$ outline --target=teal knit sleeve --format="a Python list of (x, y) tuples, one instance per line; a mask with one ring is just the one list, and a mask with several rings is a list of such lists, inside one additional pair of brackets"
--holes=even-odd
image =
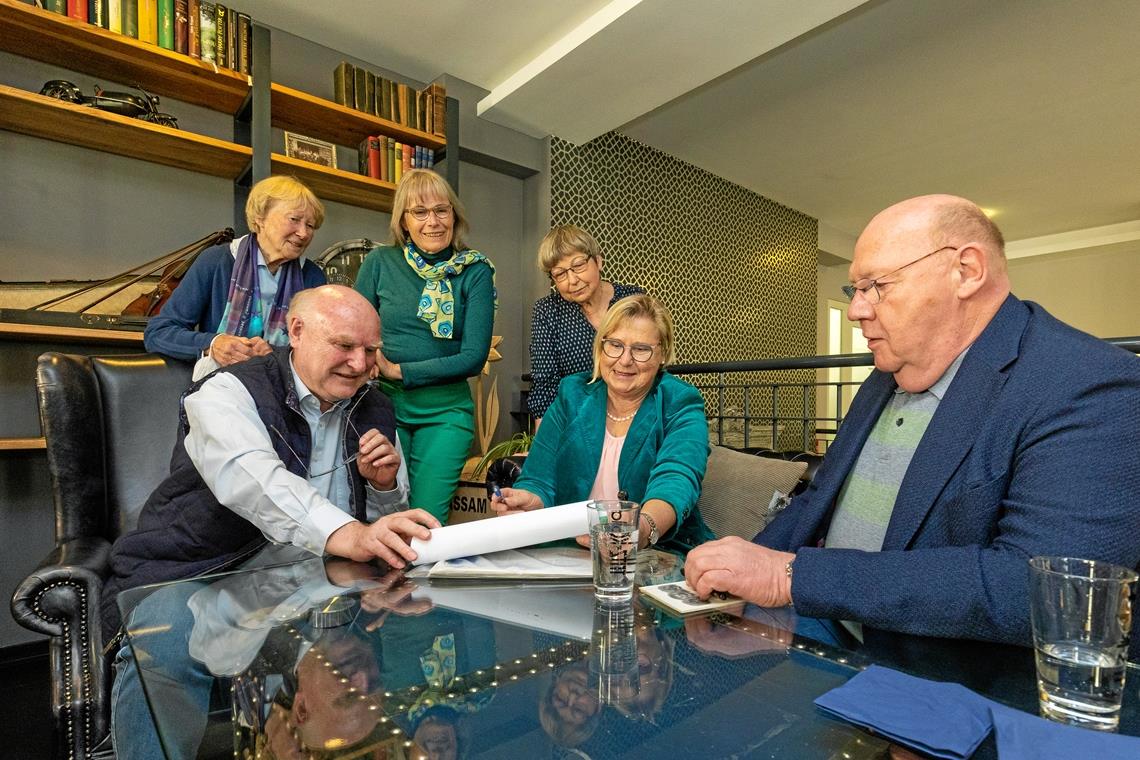
[(643, 500), (660, 499), (669, 503), (675, 509), (677, 526), (681, 526), (693, 510), (700, 494), (701, 483), (705, 473), (709, 451), (708, 431), (703, 398), (695, 387), (667, 376), (669, 383), (669, 396), (663, 424), (664, 435), (648, 480)]
[(400, 363), (405, 388), (412, 388), (463, 380), (478, 374), (486, 361), (489, 351), (494, 319), (494, 292), (492, 271), (487, 265), (476, 264), (466, 268), (456, 280), (460, 284), (458, 297), (464, 299), (462, 333), (459, 339), (458, 351), (454, 354), (417, 361), (405, 361)]

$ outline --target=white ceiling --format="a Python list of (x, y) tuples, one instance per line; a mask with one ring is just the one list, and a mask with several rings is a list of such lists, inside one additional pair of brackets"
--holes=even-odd
[[(287, 0), (244, 0), (243, 9), (273, 26), (427, 82), (448, 73), (490, 92), (476, 107), (482, 117), (538, 137), (549, 133), (579, 143), (613, 129), (819, 219), (837, 254), (876, 211), (901, 198), (930, 191), (963, 194), (995, 212), (1016, 256), (1140, 239), (1140, 0), (579, 0), (440, 0), (430, 3)], [(423, 34), (389, 34), (392, 28), (430, 30)]]

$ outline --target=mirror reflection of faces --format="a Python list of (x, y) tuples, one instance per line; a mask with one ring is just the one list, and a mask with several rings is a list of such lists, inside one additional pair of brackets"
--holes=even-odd
[(290, 715), (290, 722), (303, 746), (312, 749), (335, 749), (350, 746), (363, 739), (374, 729), (382, 713), (380, 709), (380, 673), (374, 654), (366, 642), (353, 636), (333, 637), (325, 636), (303, 656), (297, 668), (297, 688)]
[(417, 726), (413, 738), (416, 750), (413, 754), (414, 760), (457, 760), (459, 753), (459, 744), (456, 724), (441, 717), (428, 716)]
[(544, 730), (556, 745), (566, 747), (574, 747), (586, 741), (596, 729), (602, 706), (595, 689), (589, 688), (586, 662), (578, 662), (567, 666), (556, 673), (539, 704), (539, 719)]

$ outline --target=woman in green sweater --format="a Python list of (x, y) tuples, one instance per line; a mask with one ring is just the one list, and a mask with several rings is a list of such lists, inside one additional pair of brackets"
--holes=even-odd
[(446, 523), (449, 506), (474, 437), (474, 408), (467, 380), (480, 372), (488, 356), (496, 302), (493, 265), (484, 255), (466, 246), (467, 221), (463, 207), (444, 178), (430, 170), (414, 169), (404, 174), (395, 193), (391, 221), (392, 245), (371, 250), (362, 265), (354, 287), (380, 311), (383, 348), (377, 362), (381, 389), (392, 399), (410, 480), (409, 504), (425, 509)]

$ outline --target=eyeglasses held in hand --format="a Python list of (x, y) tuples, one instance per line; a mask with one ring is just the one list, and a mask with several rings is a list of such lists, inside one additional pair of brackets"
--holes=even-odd
[(428, 219), (429, 215), (433, 215), (441, 221), (445, 221), (451, 218), (453, 211), (451, 204), (442, 204), (429, 209), (425, 207), (419, 206), (408, 209), (404, 211), (418, 221), (424, 221)]
[(854, 299), (856, 293), (860, 293), (872, 305), (878, 305), (883, 299), (879, 286), (893, 284), (883, 280), (917, 263), (945, 250), (953, 249), (957, 250), (958, 246), (945, 246), (922, 256), (886, 274), (874, 279), (862, 279), (853, 284), (841, 286), (841, 290), (848, 299)]
[[(312, 473), (309, 468), (309, 463), (304, 460), (289, 443), (287, 437), (274, 426), (270, 425), (269, 430), (279, 437), (281, 441), (303, 467), (306, 473), (306, 479), (311, 480), (328, 475), (357, 460), (360, 454), (359, 450), (351, 456), (346, 458), (339, 464), (328, 470), (316, 473)], [(367, 393), (372, 389), (372, 385), (365, 385), (365, 392), (360, 395), (351, 407), (344, 411), (344, 419), (358, 441), (361, 435), (352, 422), (350, 416)], [(343, 439), (341, 445), (342, 457), (344, 452)]]
[(602, 342), (602, 350), (605, 355), (611, 358), (620, 359), (628, 348), (633, 360), (639, 363), (643, 363), (649, 361), (653, 356), (656, 346), (643, 344), (633, 344), (628, 346), (622, 342), (614, 339), (604, 339)]
[(585, 271), (592, 257), (584, 256), (574, 260), (567, 268), (557, 268), (550, 270), (549, 275), (554, 282), (560, 282), (565, 281), (570, 271), (579, 276)]

